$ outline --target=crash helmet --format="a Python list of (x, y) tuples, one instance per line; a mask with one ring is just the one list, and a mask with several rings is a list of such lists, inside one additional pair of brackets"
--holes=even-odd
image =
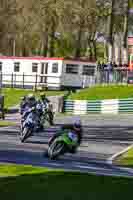
[(73, 126), (74, 130), (78, 130), (77, 131), (81, 130), (82, 126), (81, 120), (78, 118), (74, 120)]
[(35, 97), (34, 94), (30, 94), (27, 96), (27, 100), (31, 102), (31, 101), (35, 101)]

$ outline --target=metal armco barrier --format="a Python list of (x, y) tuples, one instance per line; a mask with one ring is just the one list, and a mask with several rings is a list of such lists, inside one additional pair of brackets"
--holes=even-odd
[(128, 113), (133, 113), (133, 98), (129, 98), (125, 99), (117, 99), (99, 100), (89, 100), (91, 101), (83, 100), (66, 100), (64, 103), (64, 111), (67, 112), (74, 114), (81, 114), (79, 115), (85, 114), (83, 115), (90, 114), (109, 114)]

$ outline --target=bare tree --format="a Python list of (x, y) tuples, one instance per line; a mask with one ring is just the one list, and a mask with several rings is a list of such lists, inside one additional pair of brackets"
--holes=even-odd
[(17, 0), (0, 0), (0, 28), (1, 26), (0, 35), (0, 47), (3, 54), (8, 55), (12, 55), (14, 50), (13, 49), (14, 38), (11, 32), (13, 26), (12, 25), (14, 22), (14, 18), (16, 14), (20, 11), (20, 8), (18, 8)]

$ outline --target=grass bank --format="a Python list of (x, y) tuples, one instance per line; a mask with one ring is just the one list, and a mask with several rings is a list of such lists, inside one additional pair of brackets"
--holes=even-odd
[(126, 98), (130, 98), (132, 97), (133, 99), (133, 86), (95, 86), (97, 87), (87, 88), (82, 90), (76, 93), (71, 94), (69, 97), (69, 99), (86, 100), (94, 100), (111, 99)]
[[(15, 106), (15, 105), (19, 104), (20, 100), (21, 97), (30, 93), (34, 93), (37, 96), (39, 96), (40, 92), (33, 92), (32, 90), (20, 89), (14, 89), (8, 88), (10, 89), (5, 88), (7, 89), (3, 89), (2, 92), (5, 97), (5, 107), (7, 108), (11, 106)], [(46, 96), (52, 96), (57, 95), (64, 94), (67, 92), (65, 91), (46, 91), (45, 90)]]
[(0, 121), (0, 127), (1, 127), (14, 126), (15, 124), (15, 122), (6, 121), (4, 120), (5, 121)]
[(120, 165), (122, 165), (128, 167), (133, 167), (133, 147), (126, 152), (114, 160), (114, 163)]
[[(87, 100), (97, 100), (108, 99), (127, 98), (133, 98), (133, 86), (98, 86), (96, 87), (88, 88), (81, 90), (80, 91), (76, 93), (72, 93), (72, 94), (68, 96), (68, 99)], [(40, 92), (33, 92), (32, 90), (20, 89), (13, 89), (9, 88), (11, 89), (3, 89), (2, 93), (4, 94), (5, 98), (5, 107), (8, 108), (8, 107), (17, 105), (20, 101), (20, 97), (21, 97), (30, 93), (34, 93), (37, 96), (39, 96)], [(47, 96), (51, 96), (65, 94), (68, 92), (66, 91), (45, 91), (46, 95)]]
[(29, 166), (4, 165), (0, 167), (0, 171), (1, 175), (19, 175), (15, 177), (6, 177), (0, 178), (0, 189), (1, 199), (12, 200), (16, 199), (17, 200), (26, 200), (30, 199), (34, 200), (38, 199), (39, 200), (43, 199), (50, 200), (54, 199), (55, 200), (75, 200), (73, 199), (79, 200), (83, 199), (92, 200), (96, 200), (100, 199), (105, 200), (110, 200), (114, 199), (121, 200), (130, 199), (132, 194), (133, 179), (98, 176), (93, 175), (76, 173), (72, 172), (66, 172), (58, 170), (53, 170), (42, 168), (37, 168)]

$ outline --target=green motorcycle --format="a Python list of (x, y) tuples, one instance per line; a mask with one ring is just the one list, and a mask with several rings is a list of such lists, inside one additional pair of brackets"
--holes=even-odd
[(65, 153), (70, 152), (73, 147), (77, 147), (78, 145), (78, 138), (76, 134), (72, 132), (64, 132), (61, 136), (57, 137), (50, 145), (48, 148), (47, 153), (48, 157), (51, 159), (56, 159), (59, 155), (63, 155)]

